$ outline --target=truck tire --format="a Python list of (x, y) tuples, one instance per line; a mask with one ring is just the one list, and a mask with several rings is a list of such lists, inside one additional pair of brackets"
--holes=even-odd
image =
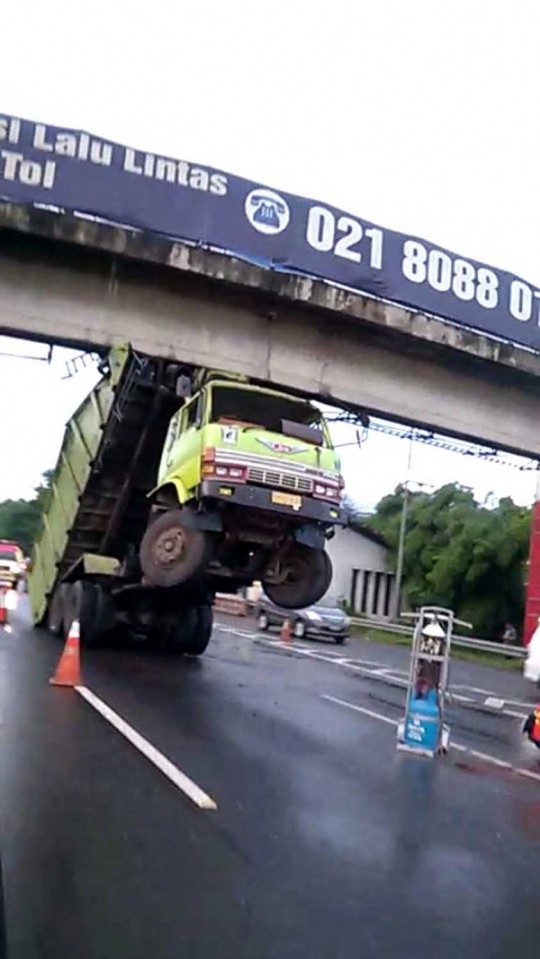
[(331, 583), (333, 570), (329, 555), (323, 550), (317, 550), (297, 543), (289, 555), (287, 563), (288, 567), (287, 578), (280, 584), (262, 583), (266, 595), (272, 603), (286, 609), (295, 609), (308, 607), (319, 601), (326, 593)]
[(54, 591), (49, 604), (47, 616), (47, 621), (48, 627), (51, 633), (58, 637), (62, 636), (64, 632), (64, 623), (65, 599), (67, 584), (61, 583)]
[(200, 656), (206, 649), (211, 638), (213, 622), (213, 612), (211, 606), (200, 606), (189, 609), (183, 612), (182, 617), (169, 632), (168, 639), (169, 648), (176, 653), (193, 656)]
[(64, 636), (68, 635), (72, 624), (75, 620), (79, 620), (81, 644), (87, 646), (95, 645), (97, 592), (96, 584), (83, 580), (79, 580), (71, 584), (67, 584), (64, 599), (64, 615), (63, 620)]
[(92, 620), (85, 623), (84, 635), (81, 625), (81, 642), (87, 647), (95, 647), (104, 645), (110, 637), (117, 623), (116, 611), (109, 593), (99, 584), (86, 584), (93, 586), (94, 592)]
[(189, 640), (184, 651), (187, 655), (196, 656), (202, 655), (205, 651), (211, 639), (213, 623), (213, 611), (211, 606), (202, 606), (197, 608), (196, 613), (196, 623)]
[(211, 546), (210, 538), (205, 531), (189, 529), (183, 525), (181, 510), (176, 509), (164, 512), (147, 527), (141, 543), (139, 556), (145, 583), (150, 586), (170, 587), (196, 580), (204, 571), (209, 559)]

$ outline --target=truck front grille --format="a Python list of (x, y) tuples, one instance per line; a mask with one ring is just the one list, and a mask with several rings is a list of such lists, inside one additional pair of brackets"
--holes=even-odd
[(313, 488), (313, 480), (302, 476), (271, 469), (267, 469), (251, 466), (248, 469), (248, 482), (261, 485), (266, 485), (274, 487), (280, 487), (308, 494), (312, 492)]

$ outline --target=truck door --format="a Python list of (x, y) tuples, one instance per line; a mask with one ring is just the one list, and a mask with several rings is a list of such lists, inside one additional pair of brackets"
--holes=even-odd
[(202, 442), (201, 419), (203, 396), (199, 394), (183, 407), (173, 419), (170, 429), (174, 429), (173, 423), (176, 419), (176, 438), (168, 437), (165, 451), (166, 461), (159, 479), (160, 483), (173, 476), (177, 477), (188, 492), (198, 485), (200, 478), (200, 459), (202, 451)]

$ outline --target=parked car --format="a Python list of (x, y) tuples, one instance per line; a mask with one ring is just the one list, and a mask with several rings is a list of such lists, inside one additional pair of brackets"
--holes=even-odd
[(350, 633), (350, 620), (340, 606), (336, 599), (328, 596), (323, 597), (316, 605), (300, 610), (288, 610), (275, 605), (263, 593), (257, 605), (258, 628), (264, 632), (272, 626), (282, 626), (285, 620), (290, 620), (294, 637), (300, 639), (308, 637), (317, 637), (333, 639), (336, 644), (342, 644)]

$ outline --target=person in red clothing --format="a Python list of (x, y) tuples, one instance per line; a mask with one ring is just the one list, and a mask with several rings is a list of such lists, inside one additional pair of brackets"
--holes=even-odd
[(535, 744), (540, 750), (540, 705), (537, 705), (532, 713), (528, 716), (523, 728), (523, 733), (528, 735), (529, 740)]

